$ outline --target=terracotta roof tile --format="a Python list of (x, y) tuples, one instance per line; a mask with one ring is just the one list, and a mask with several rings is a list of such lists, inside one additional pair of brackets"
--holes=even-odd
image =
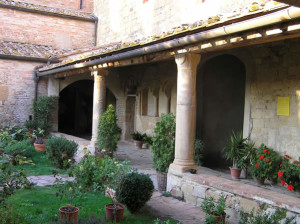
[(6, 41), (0, 40), (0, 55), (14, 56), (18, 56), (32, 58), (37, 58), (48, 59), (49, 57), (53, 57), (62, 52), (59, 52), (52, 47), (51, 46), (30, 44), (18, 42)]
[[(116, 43), (98, 47), (87, 51), (83, 53), (68, 57), (64, 60), (58, 63), (47, 65), (39, 69), (41, 71), (49, 70), (54, 68), (63, 66), (69, 64), (75, 63), (79, 61), (98, 56), (104, 55), (108, 53), (114, 53), (118, 51), (143, 45), (163, 40), (167, 38), (176, 38), (179, 34), (188, 32), (189, 31), (201, 31), (201, 29), (213, 26), (227, 22), (231, 20), (235, 20), (240, 18), (254, 14), (268, 12), (280, 8), (288, 6), (285, 4), (270, 0), (260, 0), (254, 2), (248, 6), (244, 8), (237, 9), (230, 13), (219, 15), (209, 17), (207, 20), (203, 20), (197, 21), (192, 24), (183, 24), (177, 27), (172, 28), (171, 30), (143, 38), (138, 40), (121, 42)], [(74, 52), (71, 53), (74, 54)]]
[(67, 9), (63, 8), (51, 7), (40, 5), (33, 4), (19, 1), (11, 0), (0, 0), (0, 7), (17, 7), (21, 8), (25, 10), (31, 10), (39, 12), (47, 12), (59, 15), (76, 17), (81, 18), (92, 20), (94, 20), (97, 18), (91, 13), (85, 12), (77, 10)]

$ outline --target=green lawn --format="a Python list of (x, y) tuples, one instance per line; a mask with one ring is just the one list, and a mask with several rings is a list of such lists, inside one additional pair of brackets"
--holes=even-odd
[[(27, 159), (31, 159), (33, 161), (34, 165), (25, 164), (19, 165), (17, 167), (24, 170), (26, 176), (31, 176), (48, 175), (52, 175), (52, 170), (55, 169), (51, 162), (48, 158), (46, 153), (41, 153), (35, 151), (35, 149), (32, 153), (32, 157)], [(68, 172), (65, 170), (61, 170), (57, 169), (59, 174), (64, 174)]]
[[(35, 187), (32, 189), (23, 189), (19, 190), (13, 195), (8, 199), (8, 204), (13, 206), (14, 211), (14, 215), (19, 215), (17, 223), (23, 224), (52, 223), (58, 223), (59, 214), (58, 210), (60, 206), (66, 206), (65, 200), (59, 200), (61, 199), (56, 197), (56, 190), (55, 186), (48, 186), (46, 187)], [(93, 214), (99, 219), (100, 217), (105, 218), (105, 204), (112, 203), (110, 199), (100, 194), (94, 193), (88, 193), (82, 197), (78, 197), (74, 199), (73, 204), (77, 206), (80, 209), (79, 214), (80, 219), (86, 219), (89, 215)], [(131, 214), (125, 208), (123, 224), (143, 224), (152, 223), (156, 219), (148, 214), (148, 207), (144, 207), (140, 213), (135, 215)]]

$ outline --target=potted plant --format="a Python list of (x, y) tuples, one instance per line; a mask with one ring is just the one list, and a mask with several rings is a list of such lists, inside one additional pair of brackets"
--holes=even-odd
[(102, 114), (99, 120), (98, 135), (98, 146), (99, 150), (105, 154), (107, 154), (111, 157), (113, 157), (113, 153), (117, 148), (117, 144), (120, 138), (121, 130), (117, 124), (117, 116), (114, 108), (113, 105), (109, 105), (106, 111), (102, 113)]
[(145, 134), (141, 134), (141, 133), (137, 131), (137, 132), (132, 133), (131, 135), (133, 140), (134, 140), (136, 148), (142, 148), (144, 138), (148, 136)]
[[(123, 216), (125, 207), (123, 204), (119, 203), (117, 199), (116, 198), (115, 191), (112, 189), (110, 188), (106, 190), (106, 195), (107, 195), (111, 198), (112, 202), (113, 203), (107, 204), (105, 205), (105, 209), (106, 219), (109, 221), (118, 222), (122, 222), (123, 220)], [(119, 187), (121, 187), (120, 185)]]
[(147, 136), (146, 134), (143, 138), (143, 148), (147, 148), (145, 149), (149, 148), (149, 144), (151, 147), (152, 143), (152, 138)]
[(153, 166), (157, 173), (158, 191), (166, 191), (167, 178), (167, 174), (169, 166), (174, 160), (175, 144), (175, 116), (171, 113), (169, 114), (161, 114), (161, 121), (157, 122), (154, 131), (154, 137), (152, 138), (153, 142), (152, 147), (152, 156)]
[(265, 179), (272, 180), (277, 177), (277, 173), (280, 167), (281, 159), (277, 153), (273, 150), (267, 147), (263, 144), (262, 144), (256, 153), (255, 160), (252, 161), (252, 165), (251, 169), (252, 175), (255, 179), (258, 184), (264, 184)]
[(242, 133), (242, 132), (237, 133), (237, 134), (233, 131), (229, 141), (224, 148), (225, 153), (225, 157), (227, 160), (231, 160), (233, 163), (232, 167), (230, 167), (231, 175), (233, 179), (237, 179), (240, 178), (241, 171), (244, 165), (242, 157), (243, 158), (244, 157), (246, 148), (247, 148), (247, 144), (248, 138), (243, 138)]
[(225, 209), (226, 208), (225, 203), (225, 196), (223, 195), (221, 195), (218, 199), (217, 203), (214, 202), (214, 198), (212, 197), (206, 197), (203, 201), (200, 207), (201, 207), (202, 211), (206, 214), (205, 219), (205, 223), (212, 223), (221, 222), (225, 224), (225, 220), (226, 216)]
[[(60, 215), (60, 219), (62, 223), (68, 223), (77, 224), (77, 220), (79, 209), (75, 206), (72, 205), (73, 199), (79, 192), (77, 189), (77, 185), (76, 182), (69, 181), (63, 182), (62, 178), (57, 176), (57, 172), (53, 170), (54, 176), (56, 179), (55, 183), (57, 184), (58, 188), (58, 192), (56, 192), (56, 196), (62, 198), (60, 199), (66, 198), (68, 204), (59, 208)], [(68, 176), (72, 176), (71, 172)]]
[(38, 130), (34, 130), (32, 135), (35, 139), (34, 144), (35, 150), (38, 152), (45, 152), (46, 150), (46, 143), (44, 139), (43, 140), (44, 134), (44, 130), (40, 129), (39, 127)]
[(33, 130), (36, 130), (38, 127), (37, 122), (34, 120), (26, 120), (25, 123), (26, 124), (24, 124), (28, 131), (28, 133), (33, 134)]

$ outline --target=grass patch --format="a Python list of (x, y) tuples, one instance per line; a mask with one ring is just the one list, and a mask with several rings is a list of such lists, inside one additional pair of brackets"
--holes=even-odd
[(33, 150), (31, 153), (32, 157), (27, 159), (31, 159), (34, 163), (34, 165), (24, 164), (16, 166), (18, 167), (16, 168), (23, 169), (26, 176), (31, 176), (48, 175), (52, 175), (52, 170), (54, 169), (58, 170), (59, 175), (60, 174), (64, 174), (68, 172), (67, 171), (54, 168), (46, 153), (40, 153)]
[[(8, 199), (8, 204), (14, 207), (14, 216), (18, 216), (18, 223), (26, 224), (39, 223), (57, 223), (59, 220), (59, 213), (58, 211), (59, 207), (64, 206), (67, 204), (64, 200), (61, 200), (55, 196), (57, 191), (55, 186), (48, 186), (44, 187), (35, 187), (32, 189), (23, 189), (19, 190), (13, 195)], [(78, 197), (73, 200), (73, 204), (77, 206), (80, 209), (79, 214), (80, 219), (87, 219), (89, 215), (94, 214), (98, 218), (100, 217), (105, 218), (105, 204), (111, 203), (111, 200), (103, 195), (98, 193), (93, 193), (89, 192), (82, 197)], [(130, 214), (126, 208), (124, 214), (124, 219), (123, 223), (132, 224), (153, 224), (154, 217), (148, 214), (148, 208), (146, 207), (138, 214)]]

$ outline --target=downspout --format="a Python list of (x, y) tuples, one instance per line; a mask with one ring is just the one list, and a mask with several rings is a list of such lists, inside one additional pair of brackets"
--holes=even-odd
[(42, 67), (41, 65), (37, 66), (36, 66), (33, 71), (33, 77), (35, 85), (35, 89), (34, 100), (37, 101), (38, 95), (38, 81), (39, 83), (38, 69)]
[(270, 14), (231, 24), (213, 29), (194, 34), (160, 43), (136, 49), (130, 51), (117, 54), (89, 61), (62, 67), (55, 68), (51, 70), (41, 71), (43, 72), (38, 72), (38, 76), (43, 76), (75, 69), (82, 68), (113, 61), (117, 61), (148, 54), (171, 49), (182, 47), (202, 41), (239, 32), (280, 22), (300, 17), (300, 8), (294, 7), (290, 7), (279, 11), (271, 13)]
[(97, 46), (97, 35), (98, 21), (98, 17), (96, 17), (95, 22), (95, 29), (94, 34), (95, 32), (94, 36), (95, 34), (95, 40), (94, 45)]

